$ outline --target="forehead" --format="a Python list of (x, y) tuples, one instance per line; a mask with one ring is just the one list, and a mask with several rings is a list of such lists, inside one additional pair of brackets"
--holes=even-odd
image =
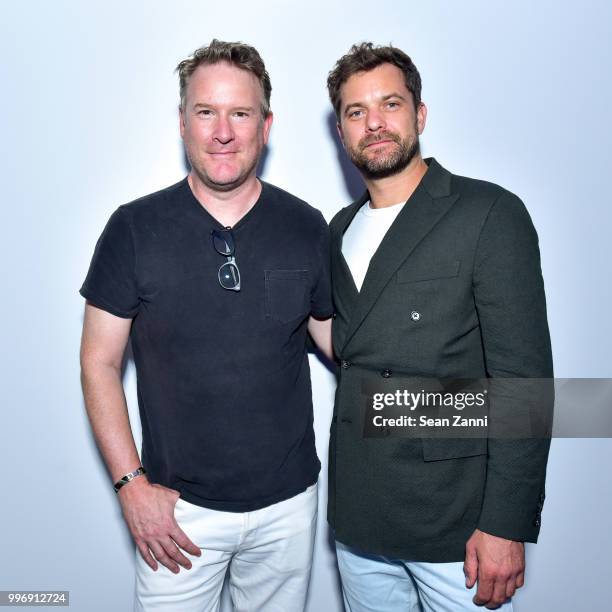
[(263, 92), (257, 77), (249, 71), (225, 62), (220, 62), (215, 64), (205, 64), (198, 66), (189, 79), (186, 89), (186, 97), (189, 103), (195, 104), (200, 102), (238, 104), (242, 105), (253, 104), (259, 104)]
[(404, 74), (397, 66), (388, 63), (384, 63), (370, 70), (357, 72), (347, 79), (340, 89), (342, 107), (352, 103), (373, 101), (393, 93), (397, 93), (407, 96), (411, 96), (410, 92), (406, 86)]

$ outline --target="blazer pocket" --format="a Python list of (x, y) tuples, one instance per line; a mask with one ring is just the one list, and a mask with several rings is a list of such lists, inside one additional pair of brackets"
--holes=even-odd
[(310, 310), (309, 303), (308, 281), (309, 277), (308, 270), (265, 270), (265, 310), (266, 318), (271, 318), (284, 323), (306, 316)]
[(422, 438), (423, 458), (425, 462), (462, 458), (483, 455), (487, 454), (487, 438), (446, 439), (442, 438)]
[(397, 283), (405, 283), (456, 277), (459, 273), (461, 262), (459, 259), (454, 261), (443, 263), (427, 268), (419, 267), (418, 269), (408, 266), (400, 268), (397, 272)]

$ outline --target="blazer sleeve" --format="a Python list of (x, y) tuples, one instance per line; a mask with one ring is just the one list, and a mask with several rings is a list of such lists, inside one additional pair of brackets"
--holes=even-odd
[(478, 524), (480, 530), (503, 538), (536, 543), (539, 532), (552, 419), (553, 391), (553, 365), (537, 234), (522, 200), (505, 190), (493, 204), (483, 225), (476, 250), (473, 279), (475, 303), (481, 330), (487, 375), (490, 379), (489, 410), (489, 433), (486, 482), (481, 513)]

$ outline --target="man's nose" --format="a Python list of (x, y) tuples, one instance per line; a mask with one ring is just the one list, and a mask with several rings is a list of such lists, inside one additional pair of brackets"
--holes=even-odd
[(226, 144), (230, 142), (234, 139), (234, 134), (231, 123), (228, 117), (221, 115), (219, 115), (216, 122), (215, 127), (213, 134), (213, 139), (222, 144)]
[(366, 118), (366, 127), (368, 131), (374, 132), (386, 126), (384, 115), (376, 109), (372, 109), (368, 111)]

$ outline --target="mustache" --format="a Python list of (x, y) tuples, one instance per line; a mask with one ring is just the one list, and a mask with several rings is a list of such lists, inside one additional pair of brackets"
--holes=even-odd
[(384, 132), (379, 134), (372, 136), (365, 137), (359, 141), (359, 148), (363, 149), (371, 144), (379, 142), (385, 140), (391, 140), (398, 144), (401, 144), (401, 138), (396, 134), (389, 132)]

